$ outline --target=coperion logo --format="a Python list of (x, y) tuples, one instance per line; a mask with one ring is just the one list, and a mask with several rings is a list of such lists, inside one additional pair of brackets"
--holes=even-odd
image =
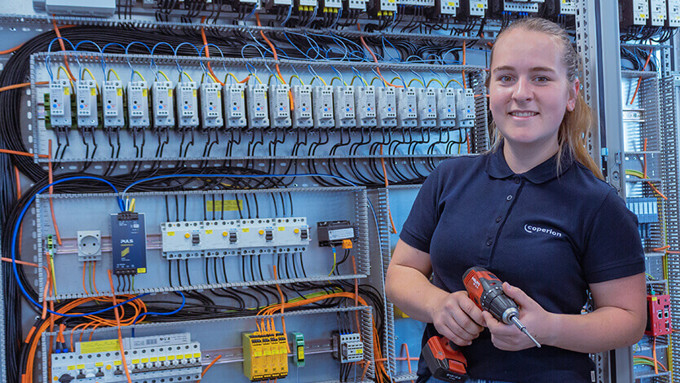
[(562, 233), (556, 231), (550, 228), (544, 228), (527, 224), (524, 225), (524, 230), (528, 233), (545, 233), (553, 236), (558, 238), (562, 236)]

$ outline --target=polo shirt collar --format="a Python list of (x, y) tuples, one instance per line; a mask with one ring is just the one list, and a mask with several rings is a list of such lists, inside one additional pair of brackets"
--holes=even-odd
[[(486, 172), (493, 178), (502, 179), (509, 178), (516, 175), (509, 167), (503, 155), (503, 143), (502, 141), (495, 151), (489, 153), (486, 166)], [(541, 184), (558, 177), (557, 168), (557, 154), (549, 159), (521, 175), (523, 177), (535, 184)], [(561, 175), (569, 169), (573, 162), (572, 157), (569, 150), (565, 148), (563, 151), (561, 160), (562, 164), (560, 174)]]

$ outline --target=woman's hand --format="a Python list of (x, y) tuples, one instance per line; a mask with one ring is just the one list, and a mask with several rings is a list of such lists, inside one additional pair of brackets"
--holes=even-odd
[(483, 331), (485, 323), (484, 318), (481, 311), (468, 296), (467, 292), (463, 291), (459, 291), (445, 295), (430, 308), (430, 314), (434, 325), (439, 333), (460, 346), (468, 346)]
[[(533, 336), (542, 344), (544, 343), (549, 344), (549, 339), (552, 332), (553, 315), (545, 310), (536, 302), (527, 295), (521, 289), (511, 286), (506, 281), (503, 285), (503, 289), (506, 295), (517, 303), (519, 307), (519, 319), (526, 327), (529, 332)], [(511, 324), (507, 325), (495, 319), (489, 312), (485, 311), (483, 314), (485, 322), (491, 333), (492, 337), (492, 342), (496, 348), (507, 351), (517, 351), (534, 347), (535, 345), (526, 334), (522, 333), (515, 325)]]

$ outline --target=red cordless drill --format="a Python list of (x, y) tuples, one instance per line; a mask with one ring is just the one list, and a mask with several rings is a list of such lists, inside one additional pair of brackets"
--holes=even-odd
[(502, 288), (502, 283), (496, 275), (481, 267), (472, 267), (466, 271), (463, 277), (463, 281), (469, 296), (480, 309), (488, 311), (498, 320), (506, 324), (514, 324), (534, 342), (537, 347), (541, 347), (540, 343), (531, 335), (523, 324), (518, 319), (519, 313), (517, 304), (505, 294)]
[(433, 377), (446, 382), (462, 382), (467, 380), (466, 369), (467, 362), (462, 354), (459, 350), (455, 349), (448, 339), (442, 336), (432, 336), (423, 347), (421, 354), (424, 358)]

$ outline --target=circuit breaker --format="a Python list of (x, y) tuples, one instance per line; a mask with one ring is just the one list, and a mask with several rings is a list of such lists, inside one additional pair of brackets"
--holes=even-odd
[(247, 112), (248, 128), (256, 128), (267, 127), (270, 125), (268, 104), (267, 97), (267, 89), (266, 85), (261, 84), (257, 84), (252, 86), (247, 87), (246, 91), (247, 99)]
[(226, 116), (226, 128), (239, 128), (247, 126), (246, 116), (245, 91), (245, 86), (241, 84), (226, 84), (223, 89), (224, 97), (224, 108)]
[(418, 122), (417, 89), (408, 87), (406, 88), (399, 88), (397, 91), (397, 119), (399, 126), (403, 128), (412, 127), (417, 127)]
[(97, 82), (94, 80), (81, 80), (76, 82), (76, 93), (77, 125), (80, 128), (95, 128), (99, 125), (97, 92), (98, 88)]
[(290, 100), (289, 96), (290, 88), (288, 84), (271, 84), (269, 90), (269, 104), (271, 127), (282, 128), (286, 128), (291, 126)]
[(103, 124), (105, 129), (115, 129), (124, 127), (125, 123), (124, 111), (123, 90), (122, 81), (104, 81), (102, 85), (102, 96)]
[(71, 97), (72, 93), (71, 86), (68, 80), (64, 79), (56, 79), (49, 84), (49, 97), (50, 123), (53, 128), (71, 128), (72, 124), (72, 118)]
[(448, 128), (456, 126), (456, 91), (452, 88), (437, 89), (437, 123), (439, 126)]
[(133, 129), (145, 129), (150, 126), (148, 89), (146, 81), (139, 81), (137, 82), (130, 82), (128, 85), (127, 97), (128, 107), (129, 127)]
[(474, 92), (469, 88), (467, 89), (458, 89), (456, 95), (456, 103), (457, 109), (456, 114), (457, 128), (467, 128), (474, 127), (476, 113), (475, 109)]
[(217, 83), (203, 83), (200, 88), (200, 96), (201, 94), (200, 102), (202, 127), (205, 129), (209, 129), (220, 128), (224, 126), (224, 119), (222, 109), (222, 86)]
[(355, 107), (357, 119), (357, 126), (362, 127), (373, 127), (377, 125), (377, 119), (376, 92), (374, 86), (360, 86), (356, 88), (355, 103)]
[(198, 103), (197, 84), (194, 82), (191, 81), (187, 82), (178, 82), (176, 89), (177, 119), (177, 124), (180, 129), (195, 128), (199, 126), (198, 109)]
[(382, 88), (377, 88), (377, 126), (380, 128), (389, 128), (397, 126), (397, 109), (396, 92), (394, 88), (380, 87)]
[(680, 27), (680, 0), (667, 0), (667, 14), (666, 27)]
[(333, 101), (334, 99), (335, 120), (337, 128), (352, 127), (356, 127), (355, 98), (354, 88), (349, 86), (341, 86), (339, 87), (334, 87), (334, 94)]
[(155, 81), (152, 87), (152, 100), (153, 122), (154, 128), (175, 128), (174, 98), (173, 96), (174, 88), (174, 84), (170, 81)]
[(620, 2), (619, 15), (621, 27), (636, 26), (642, 26), (646, 25), (649, 17), (649, 4), (648, 0), (630, 0), (628, 1)]
[(437, 122), (437, 90), (433, 88), (420, 88), (417, 93), (418, 115), (418, 120), (419, 126), (424, 128), (436, 126)]
[(292, 126), (295, 128), (309, 128), (314, 126), (314, 123), (312, 111), (312, 87), (308, 85), (296, 85), (292, 87), (293, 98), (295, 103), (295, 107), (293, 111), (292, 122)]
[(313, 108), (314, 128), (329, 128), (335, 126), (333, 103), (333, 86), (317, 86), (313, 88)]
[(667, 0), (649, 0), (649, 18), (647, 22), (649, 26), (655, 26), (662, 27), (666, 24), (667, 20), (667, 11), (668, 13), (667, 4)]

